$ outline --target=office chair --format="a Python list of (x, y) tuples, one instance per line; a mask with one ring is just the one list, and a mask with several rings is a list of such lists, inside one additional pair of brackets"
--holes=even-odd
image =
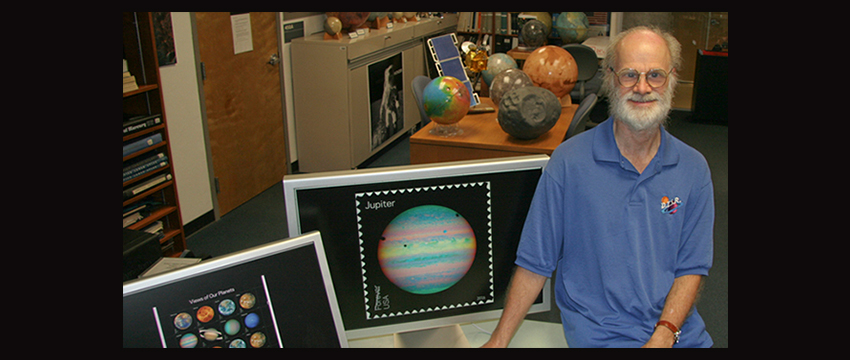
[(585, 130), (587, 126), (587, 122), (590, 116), (591, 111), (597, 102), (597, 95), (593, 93), (589, 93), (582, 101), (577, 109), (567, 132), (564, 137), (564, 141)]
[(425, 126), (431, 121), (424, 109), (423, 98), (423, 89), (433, 80), (426, 76), (420, 75), (415, 77), (412, 81), (412, 87), (413, 91), (419, 110), (421, 118), (421, 126)]
[(571, 97), (578, 98), (579, 102), (583, 100), (587, 93), (597, 93), (599, 85), (593, 80), (597, 73), (599, 68), (599, 64), (597, 56), (594, 50), (586, 45), (578, 44), (566, 44), (561, 47), (566, 50), (572, 55), (576, 62), (578, 70), (577, 85), (578, 89), (574, 89), (571, 93)]

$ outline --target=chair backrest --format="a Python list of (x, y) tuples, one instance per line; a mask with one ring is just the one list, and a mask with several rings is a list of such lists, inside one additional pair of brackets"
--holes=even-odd
[(561, 46), (572, 55), (576, 62), (578, 70), (578, 81), (586, 81), (592, 79), (598, 71), (599, 64), (597, 56), (594, 50), (586, 45), (578, 44), (568, 44)]
[(593, 93), (589, 93), (581, 102), (575, 113), (567, 133), (565, 134), (564, 141), (577, 134), (580, 133), (586, 129), (586, 125), (591, 111), (597, 102), (597, 95)]
[(421, 119), (421, 123), (423, 126), (427, 124), (431, 121), (424, 109), (423, 96), (423, 89), (433, 80), (426, 76), (420, 75), (415, 77), (412, 81), (412, 87), (413, 91), (420, 113)]

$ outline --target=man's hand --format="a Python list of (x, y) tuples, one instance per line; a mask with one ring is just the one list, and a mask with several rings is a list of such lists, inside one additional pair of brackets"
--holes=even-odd
[(671, 330), (663, 326), (658, 326), (653, 334), (649, 340), (641, 348), (671, 348), (675, 343), (675, 339)]

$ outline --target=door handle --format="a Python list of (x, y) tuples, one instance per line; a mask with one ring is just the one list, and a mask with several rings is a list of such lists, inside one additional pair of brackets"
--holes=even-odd
[(280, 58), (277, 53), (273, 54), (272, 54), (269, 61), (268, 60), (268, 64), (273, 65), (273, 66), (279, 64), (280, 62)]

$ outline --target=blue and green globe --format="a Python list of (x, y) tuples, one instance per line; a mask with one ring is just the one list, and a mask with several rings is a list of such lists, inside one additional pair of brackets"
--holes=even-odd
[(588, 38), (589, 21), (586, 15), (582, 12), (561, 12), (559, 16), (555, 19), (553, 26), (556, 29), (564, 44), (571, 43), (580, 43)]

